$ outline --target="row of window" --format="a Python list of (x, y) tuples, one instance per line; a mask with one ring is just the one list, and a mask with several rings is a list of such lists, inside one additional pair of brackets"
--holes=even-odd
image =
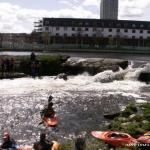
[[(62, 25), (66, 26), (70, 24), (72, 26), (92, 26), (96, 27), (100, 26), (104, 27), (108, 26), (106, 27), (122, 27), (126, 28), (130, 27), (134, 28), (138, 27), (142, 28), (146, 28), (146, 27), (150, 28), (150, 24), (145, 24), (141, 23), (135, 24), (137, 23), (118, 23), (108, 22), (110, 23), (106, 22), (93, 22), (95, 21), (91, 22), (81, 22), (73, 21), (68, 23), (64, 21), (64, 23), (61, 22)], [(51, 25), (51, 21), (46, 20), (45, 23), (46, 27), (47, 26)], [(53, 24), (60, 24), (59, 20), (58, 22), (56, 21), (57, 22), (53, 22)]]
[[(89, 37), (89, 35), (87, 34), (82, 35), (80, 34), (72, 34), (71, 37), (76, 37), (74, 36), (81, 37), (79, 36), (85, 37)], [(67, 37), (70, 36), (66, 33), (65, 32), (64, 37)], [(99, 36), (95, 34), (91, 35), (94, 37), (98, 37)], [(58, 33), (56, 33), (56, 36), (60, 36), (60, 34)], [(136, 39), (136, 37), (134, 36), (132, 36), (132, 39)], [(145, 37), (141, 36), (138, 38), (142, 39)], [(112, 35), (108, 35), (109, 38), (110, 36), (110, 38), (114, 36)], [(124, 36), (124, 38), (130, 38), (128, 36)], [(118, 39), (120, 37), (121, 38), (118, 34), (117, 37)], [(147, 39), (150, 39), (150, 37), (147, 37)]]
[[(79, 28), (72, 27), (72, 31), (81, 31), (79, 32), (84, 31), (89, 31), (89, 28), (83, 28), (77, 27)], [(142, 34), (144, 31), (145, 30), (138, 30), (132, 29), (132, 33), (136, 33), (137, 31)], [(91, 28), (94, 30), (92, 31), (103, 32), (104, 30), (105, 29), (99, 30), (97, 28)], [(124, 32), (127, 33), (129, 32), (129, 29), (124, 29)], [(121, 32), (121, 29), (116, 29), (116, 32), (119, 32), (117, 33)], [(56, 27), (56, 31), (59, 31), (60, 29), (60, 27)], [(113, 32), (113, 29), (108, 29), (109, 32)], [(69, 29), (66, 27), (64, 27), (64, 30), (66, 31)], [(49, 27), (46, 27), (45, 30), (48, 31), (49, 29)], [(150, 34), (150, 30), (148, 30), (147, 33)]]
[[(144, 34), (144, 30), (137, 30), (133, 29), (132, 32), (133, 33), (134, 33), (138, 32), (142, 34), (143, 32)], [(130, 31), (128, 29), (124, 29), (124, 32), (127, 33)], [(119, 32), (117, 33), (121, 32), (121, 29), (117, 29), (116, 32)], [(114, 30), (110, 29), (109, 28), (109, 32), (112, 32)], [(147, 33), (150, 34), (150, 30), (147, 30)]]

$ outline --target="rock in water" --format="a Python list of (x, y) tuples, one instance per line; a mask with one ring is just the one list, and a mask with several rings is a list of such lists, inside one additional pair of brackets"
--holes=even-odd
[(144, 82), (148, 84), (150, 83), (150, 73), (146, 72), (142, 72), (139, 76), (138, 80), (142, 82)]

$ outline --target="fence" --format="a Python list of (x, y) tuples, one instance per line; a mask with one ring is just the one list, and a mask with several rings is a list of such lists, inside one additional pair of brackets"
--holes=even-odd
[(109, 52), (126, 53), (143, 53), (150, 54), (150, 47), (146, 47), (128, 46), (119, 46), (121, 47), (113, 46), (108, 46), (94, 45), (78, 44), (52, 44), (48, 45), (40, 44), (33, 43), (35, 44), (23, 43), (15, 43), (11, 44), (6, 42), (2, 44), (0, 49), (1, 51), (8, 50), (19, 51), (30, 50), (30, 51), (34, 50), (41, 51), (63, 51), (70, 52), (74, 51), (79, 52)]

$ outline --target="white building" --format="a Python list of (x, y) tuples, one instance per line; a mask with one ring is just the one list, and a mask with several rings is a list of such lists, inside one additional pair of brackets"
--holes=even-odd
[(100, 18), (103, 19), (108, 19), (117, 20), (118, 18), (118, 0), (101, 0), (100, 14)]
[(74, 18), (76, 19), (70, 18), (43, 18), (38, 24), (37, 28), (36, 29), (35, 28), (36, 32), (41, 32), (48, 33), (49, 36), (70, 37), (78, 36), (87, 37), (94, 37), (92, 36), (108, 38), (110, 37), (115, 38), (119, 37), (125, 39), (146, 39), (150, 38), (150, 22), (144, 21), (139, 21), (119, 20), (112, 20), (92, 19), (80, 19)]

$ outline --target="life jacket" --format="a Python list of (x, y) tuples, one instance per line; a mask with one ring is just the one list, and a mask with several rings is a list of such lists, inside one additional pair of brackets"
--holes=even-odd
[(54, 141), (52, 141), (53, 144), (51, 150), (60, 150), (60, 144), (58, 142)]

